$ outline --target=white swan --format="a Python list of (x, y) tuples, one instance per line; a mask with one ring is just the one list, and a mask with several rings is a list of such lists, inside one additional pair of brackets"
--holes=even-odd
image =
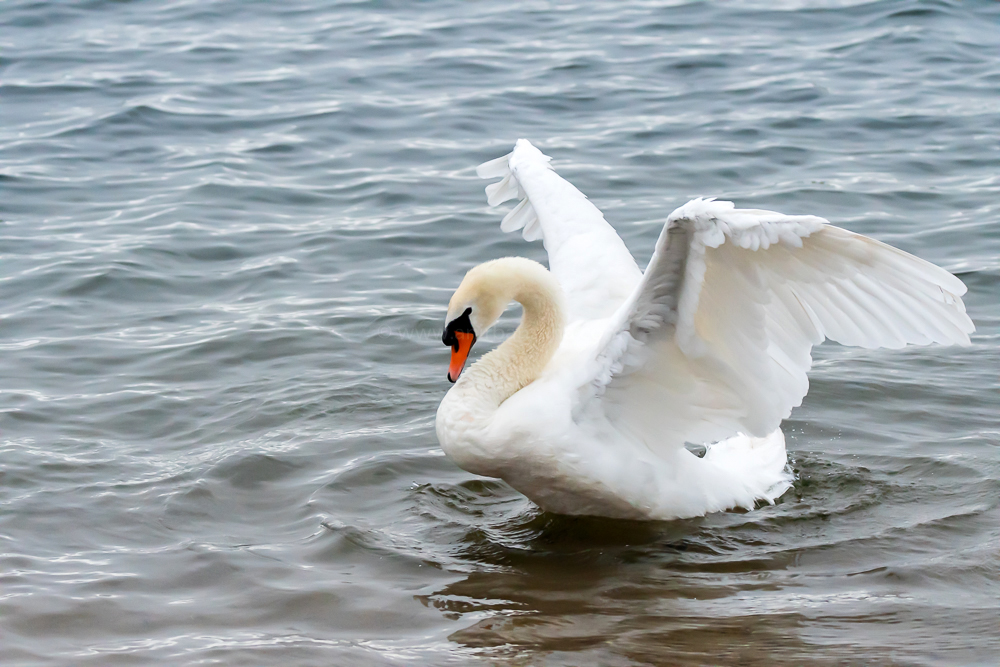
[[(827, 337), (846, 345), (899, 348), (907, 344), (968, 344), (973, 327), (960, 297), (967, 287), (949, 272), (890, 246), (830, 225), (822, 218), (737, 209), (729, 202), (695, 199), (668, 216), (646, 271), (640, 271), (624, 244), (593, 203), (549, 167), (549, 158), (521, 139), (511, 154), (479, 166), (479, 176), (503, 180), (486, 188), (490, 205), (517, 197), (522, 201), (502, 220), (502, 231), (522, 229), (525, 240), (543, 240), (551, 270), (525, 258), (501, 258), (470, 269), (449, 304), (443, 341), (453, 348), (449, 379), (456, 382), (438, 408), (435, 429), (444, 452), (467, 472), (503, 479), (547, 511), (637, 519), (685, 518), (735, 507), (753, 508), (757, 500), (772, 502), (791, 486), (780, 423), (807, 393), (812, 347)], [(462, 373), (470, 349), (513, 300), (523, 305), (522, 323), (509, 339)], [(689, 452), (684, 443), (710, 443), (703, 458)]]

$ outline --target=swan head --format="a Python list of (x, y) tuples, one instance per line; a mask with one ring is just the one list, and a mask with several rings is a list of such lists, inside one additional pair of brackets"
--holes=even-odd
[(464, 367), (472, 347), (478, 338), (494, 325), (511, 300), (511, 295), (505, 294), (503, 276), (498, 275), (492, 266), (495, 261), (479, 265), (469, 271), (450, 300), (442, 342), (452, 348), (451, 362), (448, 373), (449, 382), (456, 382)]
[(509, 257), (490, 261), (470, 269), (450, 300), (442, 341), (453, 349), (448, 374), (450, 382), (456, 382), (477, 339), (493, 326), (513, 299), (523, 302), (530, 294), (547, 293), (553, 301), (557, 299), (558, 286), (545, 267), (535, 261), (518, 257)]

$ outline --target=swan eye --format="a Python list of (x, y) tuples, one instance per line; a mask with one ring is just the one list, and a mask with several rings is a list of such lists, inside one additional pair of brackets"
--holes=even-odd
[(449, 322), (446, 327), (441, 341), (446, 345), (451, 346), (453, 350), (457, 352), (459, 348), (459, 342), (455, 334), (458, 332), (473, 334), (473, 342), (475, 342), (475, 332), (471, 323), (470, 316), (473, 308), (467, 307), (463, 314)]

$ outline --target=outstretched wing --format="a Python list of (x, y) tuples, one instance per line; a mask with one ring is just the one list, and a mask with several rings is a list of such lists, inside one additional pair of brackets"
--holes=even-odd
[(768, 211), (735, 209), (732, 203), (697, 199), (670, 214), (640, 285), (616, 316), (598, 359), (600, 370), (592, 386), (607, 416), (655, 447), (717, 441), (740, 431), (761, 437), (773, 431), (807, 393), (812, 348), (826, 337), (846, 345), (899, 348), (907, 344), (967, 344), (974, 327), (960, 298), (967, 288), (958, 278), (937, 266), (880, 242), (836, 227), (815, 216), (788, 216)]
[(510, 154), (483, 164), (476, 171), (481, 178), (502, 178), (486, 188), (489, 204), (494, 206), (516, 197), (521, 201), (502, 219), (501, 228), (505, 233), (522, 229), (523, 236), (527, 241), (542, 240), (549, 257), (549, 267), (566, 292), (569, 321), (612, 316), (633, 292), (642, 275), (626, 246), (598, 209), (575, 187), (556, 173), (549, 164), (550, 159), (526, 140), (520, 138)]

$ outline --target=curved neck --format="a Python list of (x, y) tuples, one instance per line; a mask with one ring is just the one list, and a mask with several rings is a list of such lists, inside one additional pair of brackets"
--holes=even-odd
[(465, 385), (491, 408), (496, 408), (512, 395), (538, 378), (558, 348), (563, 338), (564, 326), (561, 289), (550, 273), (538, 264), (538, 271), (519, 273), (516, 280), (511, 281), (510, 300), (519, 302), (523, 308), (523, 316), (515, 332), (497, 348), (485, 355), (460, 378), (459, 386), (465, 377)]

